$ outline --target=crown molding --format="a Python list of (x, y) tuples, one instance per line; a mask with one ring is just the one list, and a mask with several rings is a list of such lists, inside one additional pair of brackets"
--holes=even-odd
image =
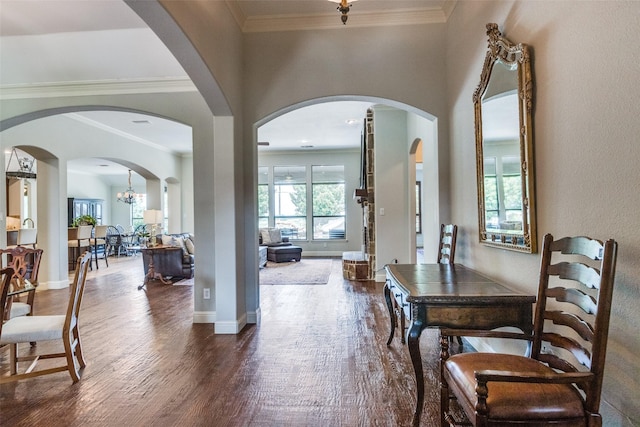
[(70, 119), (77, 121), (84, 124), (118, 136), (150, 147), (157, 150), (173, 154), (173, 151), (166, 147), (143, 138), (141, 138), (131, 134), (112, 127), (91, 119), (76, 113), (66, 113), (65, 116)]
[[(237, 3), (233, 1), (225, 1), (232, 15), (243, 33), (250, 33), (284, 31), (322, 30), (344, 28), (340, 20), (340, 14), (336, 13), (305, 15), (296, 15), (292, 14), (282, 15), (269, 15), (257, 17), (247, 17)], [(384, 12), (350, 12), (346, 27), (353, 28), (384, 26), (418, 25), (440, 23), (446, 23), (458, 0), (446, 0), (441, 8), (400, 9)]]
[(112, 80), (43, 83), (6, 85), (0, 86), (0, 100), (65, 97), (112, 95), (135, 94), (197, 92), (197, 88), (188, 77), (182, 78)]

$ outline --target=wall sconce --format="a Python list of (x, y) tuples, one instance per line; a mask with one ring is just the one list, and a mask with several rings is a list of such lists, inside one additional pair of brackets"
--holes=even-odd
[[(339, 5), (337, 9), (341, 14), (341, 21), (345, 26), (348, 18), (348, 13), (352, 5), (347, 2), (349, 1), (345, 0), (328, 0), (335, 3), (338, 3)], [(351, 4), (352, 3), (358, 0), (351, 0)]]

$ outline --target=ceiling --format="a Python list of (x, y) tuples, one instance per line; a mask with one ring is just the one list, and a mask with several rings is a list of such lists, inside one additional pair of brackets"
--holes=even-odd
[[(168, 79), (190, 82), (186, 73), (172, 55), (148, 27), (123, 1), (105, 0), (48, 0), (14, 1), (0, 0), (0, 96), (5, 99), (38, 88), (84, 82), (163, 81)], [(270, 142), (268, 147), (261, 146), (259, 151), (302, 149), (304, 145), (317, 149), (359, 147), (363, 119), (370, 104), (359, 102), (332, 102), (305, 107), (281, 116), (261, 127), (258, 132), (259, 142)], [(244, 32), (299, 29), (342, 27), (335, 3), (324, 0), (226, 0), (228, 6)], [(114, 111), (72, 112), (67, 117), (145, 144), (187, 156), (191, 151), (191, 130), (184, 125), (159, 118)], [(360, 0), (353, 3), (347, 26), (384, 25), (421, 22), (444, 22), (455, 5), (455, 0)], [(127, 168), (104, 160), (86, 159), (68, 162), (68, 169), (105, 175), (126, 175)]]

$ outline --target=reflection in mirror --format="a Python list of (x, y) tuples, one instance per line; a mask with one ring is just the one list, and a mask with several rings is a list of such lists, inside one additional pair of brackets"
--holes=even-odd
[(513, 45), (500, 34), (496, 24), (488, 24), (489, 47), (479, 87), (474, 94), (476, 118), (476, 147), (477, 153), (480, 241), (489, 245), (527, 252), (536, 252), (534, 204), (534, 193), (532, 139), (532, 82), (529, 56), (526, 44)]

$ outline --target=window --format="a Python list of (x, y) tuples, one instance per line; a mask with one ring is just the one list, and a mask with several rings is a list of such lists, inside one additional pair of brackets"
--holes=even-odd
[(313, 198), (312, 202), (313, 222), (313, 239), (345, 239), (345, 196), (344, 165), (338, 165), (336, 166), (312, 166), (312, 188)]
[(484, 162), (484, 188), (485, 192), (484, 196), (485, 210), (485, 222), (488, 229), (499, 229), (499, 215), (498, 192), (496, 169), (496, 157), (485, 157)]
[(502, 160), (502, 180), (504, 195), (505, 217), (508, 222), (522, 223), (522, 194), (521, 171), (520, 158), (516, 156), (505, 156)]
[(487, 229), (516, 229), (522, 225), (522, 194), (520, 168), (520, 160), (518, 156), (505, 155), (501, 157), (485, 157), (484, 162), (485, 211), (486, 215), (485, 220)]
[(306, 167), (302, 166), (294, 166), (290, 167), (273, 167), (274, 181), (274, 217), (275, 227), (281, 229), (283, 237), (288, 237), (292, 239), (307, 239), (306, 229), (307, 203)]
[(258, 167), (258, 187), (257, 191), (258, 223), (259, 228), (275, 227), (280, 229), (283, 236), (293, 240), (315, 239), (319, 240), (338, 239), (345, 239), (346, 200), (345, 165), (323, 165), (321, 166), (276, 166), (270, 167), (262, 166)]
[(138, 195), (134, 198), (134, 202), (131, 206), (130, 212), (131, 214), (131, 223), (133, 228), (139, 225), (144, 223), (143, 217), (143, 213), (146, 208), (146, 194), (136, 194)]
[(267, 228), (269, 225), (269, 200), (268, 171), (268, 167), (259, 167), (258, 170), (258, 228)]

